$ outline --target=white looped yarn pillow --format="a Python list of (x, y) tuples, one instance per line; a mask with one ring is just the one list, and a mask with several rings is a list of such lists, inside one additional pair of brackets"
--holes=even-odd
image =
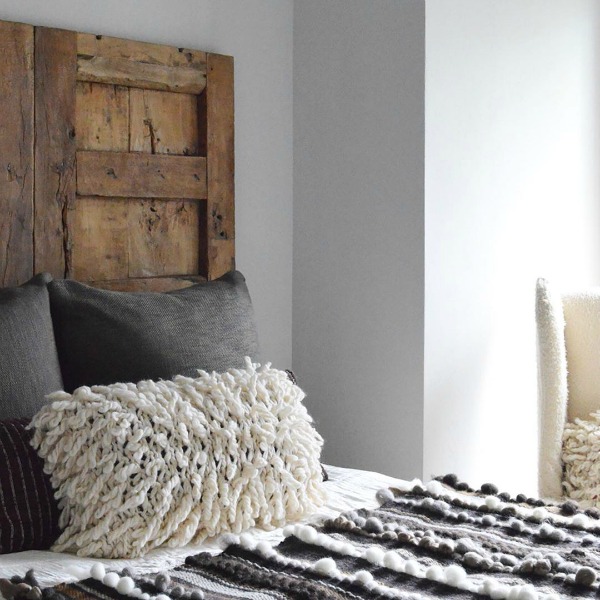
[(246, 360), (246, 368), (221, 374), (199, 371), (198, 378), (177, 377), (172, 381), (155, 381), (79, 388), (72, 395), (59, 391), (50, 397), (51, 402), (34, 417), (31, 425), (35, 430), (32, 443), (45, 461), (45, 471), (50, 474), (62, 511), (60, 524), (65, 529), (52, 550), (74, 552), (83, 556), (113, 558), (138, 558), (159, 545), (181, 546), (226, 532), (238, 533), (250, 527), (274, 528), (299, 519), (325, 503), (319, 459), (323, 442), (302, 402), (304, 394), (284, 372)]
[(574, 422), (567, 423), (564, 430), (563, 441), (562, 461), (564, 466), (563, 485), (565, 495), (579, 501), (583, 504), (589, 506), (600, 506), (600, 411), (591, 413), (588, 420), (576, 418)]

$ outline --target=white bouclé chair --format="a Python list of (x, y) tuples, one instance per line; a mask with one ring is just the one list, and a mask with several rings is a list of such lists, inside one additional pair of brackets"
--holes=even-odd
[(591, 412), (600, 409), (600, 287), (582, 292), (562, 294), (556, 290), (544, 279), (538, 279), (536, 294), (536, 314), (538, 345), (539, 449), (539, 495), (545, 498), (559, 498), (563, 496), (562, 483), (563, 468), (561, 460), (562, 440), (565, 423), (573, 421), (577, 417), (585, 419)]

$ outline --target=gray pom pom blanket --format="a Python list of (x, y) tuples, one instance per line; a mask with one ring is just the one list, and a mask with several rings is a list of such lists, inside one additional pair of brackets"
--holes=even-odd
[(594, 509), (584, 511), (571, 501), (553, 505), (521, 495), (513, 498), (488, 484), (475, 491), (451, 475), (425, 485), (415, 481), (408, 489), (384, 489), (379, 492), (380, 507), (372, 510), (362, 509), (344, 513), (317, 526), (292, 524), (285, 529), (286, 540), (276, 546), (256, 541), (251, 535), (230, 536), (226, 550), (217, 556), (204, 553), (188, 558), (184, 564), (168, 572), (133, 577), (127, 572), (111, 573), (99, 564), (92, 568), (88, 580), (39, 590), (32, 573), (23, 579), (0, 581), (0, 590), (6, 598), (62, 600), (139, 598), (143, 600), (208, 600), (227, 599), (270, 600), (293, 599), (318, 600), (377, 598), (419, 599), (438, 598), (482, 598), (524, 600), (597, 597), (600, 592), (600, 514)]

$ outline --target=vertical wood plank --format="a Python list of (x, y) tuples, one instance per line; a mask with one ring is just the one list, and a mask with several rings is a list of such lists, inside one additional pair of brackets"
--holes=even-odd
[(33, 26), (7, 22), (0, 22), (0, 104), (3, 116), (0, 122), (0, 173), (2, 173), (0, 189), (0, 287), (18, 285), (30, 278), (33, 273), (33, 74)]
[(76, 82), (76, 122), (77, 148), (82, 150), (129, 151), (129, 91), (127, 87), (103, 84), (83, 82)]
[(205, 246), (201, 255), (201, 274), (210, 279), (217, 278), (235, 267), (234, 191), (234, 66), (232, 57), (215, 54), (207, 54), (207, 83), (205, 91), (200, 98), (199, 106), (200, 152), (206, 147), (207, 165), (207, 192), (206, 212), (204, 216), (207, 234)]
[(49, 271), (54, 277), (64, 277), (70, 274), (70, 244), (68, 226), (68, 210), (72, 208), (75, 197), (75, 158), (76, 154), (75, 123), (77, 54), (76, 32), (37, 27), (35, 31), (35, 122), (36, 132), (35, 155), (35, 214), (34, 221), (35, 271)]
[(73, 210), (68, 210), (68, 226), (72, 241), (71, 254), (72, 258), (70, 277), (81, 281), (123, 279), (128, 277), (128, 265), (129, 261), (128, 248), (129, 242), (128, 221), (129, 205), (127, 201), (122, 199), (110, 199), (78, 197)]
[(133, 278), (155, 276), (197, 274), (199, 267), (199, 201), (190, 201), (138, 200), (129, 202), (129, 260), (128, 277)]
[(189, 155), (198, 156), (198, 122), (197, 97), (193, 95), (130, 88), (130, 151), (157, 154)]

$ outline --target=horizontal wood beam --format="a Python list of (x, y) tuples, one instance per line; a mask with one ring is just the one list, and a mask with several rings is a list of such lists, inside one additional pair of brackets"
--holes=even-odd
[(81, 196), (140, 198), (188, 199), (204, 200), (207, 195), (206, 158), (202, 157), (155, 155), (139, 153), (90, 151), (77, 151), (77, 193)]
[(184, 66), (191, 67), (206, 73), (206, 52), (198, 50), (155, 44), (101, 35), (97, 35), (86, 33), (77, 33), (77, 56), (90, 58), (96, 56), (101, 56), (107, 58), (125, 58), (132, 61), (173, 67)]
[(206, 86), (206, 78), (205, 74), (193, 68), (181, 67), (168, 67), (132, 61), (125, 59), (112, 59), (101, 57), (84, 58), (78, 57), (77, 62), (77, 79), (81, 81), (120, 85), (139, 88), (194, 94), (200, 94)]

